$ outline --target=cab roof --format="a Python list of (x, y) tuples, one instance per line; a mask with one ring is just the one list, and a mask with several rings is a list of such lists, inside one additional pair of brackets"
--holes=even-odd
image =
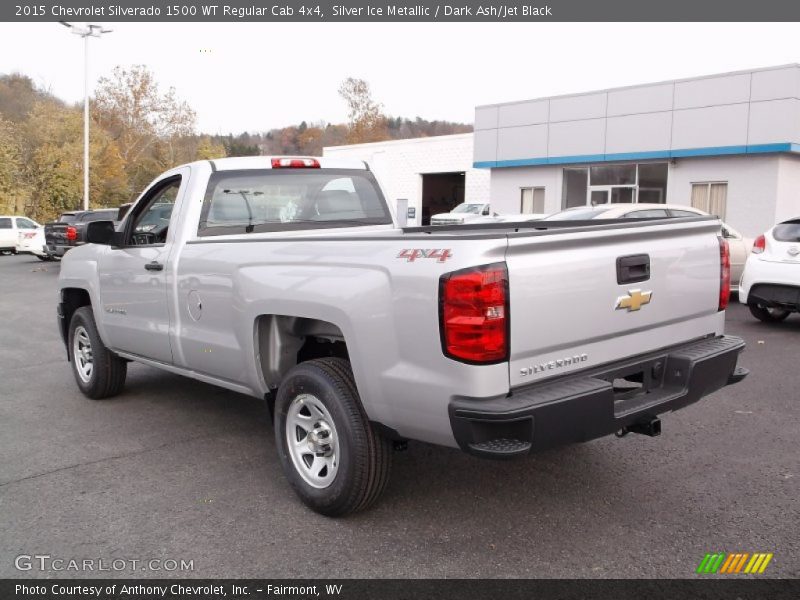
[(291, 159), (316, 161), (321, 169), (336, 169), (369, 170), (367, 165), (363, 160), (348, 158), (336, 158), (301, 156), (248, 156), (246, 157), (231, 157), (211, 160), (213, 168), (219, 171), (256, 169), (272, 169), (272, 165), (273, 159)]

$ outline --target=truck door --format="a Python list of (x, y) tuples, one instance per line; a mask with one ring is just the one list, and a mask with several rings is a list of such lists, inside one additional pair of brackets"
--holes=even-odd
[(167, 286), (167, 279), (171, 276), (168, 259), (176, 234), (169, 226), (177, 220), (177, 211), (172, 211), (185, 191), (189, 168), (184, 168), (165, 177), (151, 186), (133, 208), (124, 223), (123, 240), (119, 247), (110, 247), (100, 260), (100, 287), (103, 306), (100, 312), (107, 338), (106, 343), (113, 349), (171, 364), (173, 360), (169, 337), (170, 317)]

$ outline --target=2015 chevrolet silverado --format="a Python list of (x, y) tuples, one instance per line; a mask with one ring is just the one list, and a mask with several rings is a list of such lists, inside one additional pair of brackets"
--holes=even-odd
[(722, 334), (730, 286), (728, 249), (716, 218), (508, 223), (452, 227), (400, 227), (371, 172), (363, 162), (328, 159), (247, 157), (197, 162), (168, 171), (151, 184), (120, 223), (92, 222), (87, 229), (88, 244), (69, 251), (60, 265), (60, 328), (78, 387), (90, 398), (107, 398), (122, 391), (128, 361), (136, 361), (267, 400), (273, 416), (277, 449), (286, 476), (302, 500), (314, 510), (333, 517), (362, 509), (374, 502), (387, 484), (393, 447), (410, 439), (459, 448), (478, 456), (504, 458), (620, 432), (660, 433), (659, 414), (681, 408), (747, 375), (736, 363), (744, 341)]

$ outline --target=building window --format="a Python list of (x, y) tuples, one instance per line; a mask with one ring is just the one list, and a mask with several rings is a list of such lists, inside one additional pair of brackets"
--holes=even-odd
[(520, 212), (523, 214), (540, 214), (544, 213), (545, 187), (535, 187), (533, 188), (521, 188), (521, 207)]
[(666, 199), (668, 168), (667, 162), (654, 163), (604, 164), (591, 166), (587, 168), (567, 168), (563, 169), (562, 208), (613, 203), (664, 203)]
[(667, 163), (643, 163), (638, 165), (638, 202), (643, 203), (665, 203), (668, 173), (668, 167)]
[(564, 168), (563, 173), (562, 198), (562, 209), (571, 208), (587, 205), (588, 175), (588, 168)]
[(593, 166), (590, 170), (590, 182), (592, 186), (632, 185), (636, 184), (636, 164), (625, 164), (623, 165), (611, 165)]
[(692, 184), (691, 203), (692, 207), (699, 209), (716, 216), (723, 220), (725, 219), (727, 198), (727, 182), (699, 182)]

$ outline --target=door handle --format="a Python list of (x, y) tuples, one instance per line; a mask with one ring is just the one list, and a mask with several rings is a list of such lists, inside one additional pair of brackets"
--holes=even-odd
[(149, 271), (162, 271), (164, 267), (163, 264), (160, 263), (156, 261), (152, 261), (152, 262), (145, 264), (145, 269)]
[(648, 254), (640, 254), (621, 257), (617, 258), (616, 265), (617, 279), (617, 283), (621, 285), (635, 283), (649, 280), (650, 276), (650, 258)]

